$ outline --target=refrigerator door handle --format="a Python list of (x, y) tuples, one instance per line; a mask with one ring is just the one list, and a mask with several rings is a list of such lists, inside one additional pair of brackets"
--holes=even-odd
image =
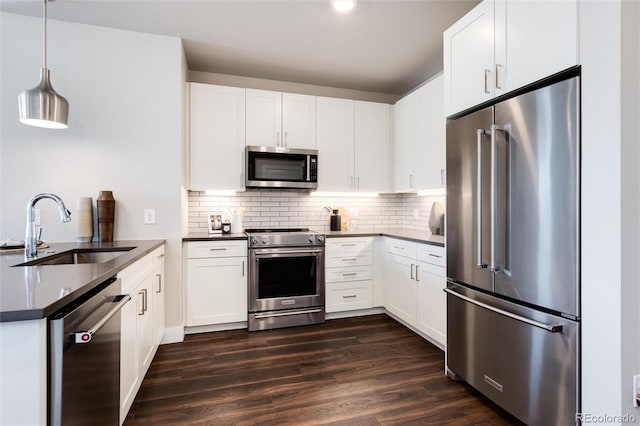
[(482, 186), (482, 145), (482, 136), (488, 133), (485, 129), (476, 129), (477, 141), (477, 186), (476, 190), (477, 210), (477, 268), (484, 269), (489, 266), (482, 261)]
[(562, 332), (563, 326), (559, 324), (547, 324), (524, 317), (495, 307), (473, 299), (463, 295), (448, 288), (443, 289), (446, 293), (459, 298), (467, 302), (483, 308), (493, 312), (527, 324), (540, 328), (552, 333), (557, 333)]
[(497, 189), (498, 180), (497, 175), (497, 164), (498, 160), (497, 155), (496, 131), (501, 130), (505, 130), (505, 126), (495, 125), (491, 125), (490, 129), (491, 143), (491, 179), (490, 202), (491, 210), (490, 214), (491, 232), (491, 252), (490, 267), (491, 271), (496, 272), (501, 271), (501, 268), (497, 266), (496, 255), (497, 233), (497, 214), (498, 210)]

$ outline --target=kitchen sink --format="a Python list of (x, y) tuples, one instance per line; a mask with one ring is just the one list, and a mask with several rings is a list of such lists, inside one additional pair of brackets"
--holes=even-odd
[(113, 260), (136, 247), (118, 247), (117, 248), (79, 249), (73, 249), (42, 258), (15, 265), (13, 266), (58, 265), (81, 264), (88, 264), (105, 263)]

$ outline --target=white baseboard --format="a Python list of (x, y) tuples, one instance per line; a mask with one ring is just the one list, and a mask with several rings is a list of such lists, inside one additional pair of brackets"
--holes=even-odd
[(239, 322), (230, 323), (199, 326), (185, 327), (184, 331), (186, 335), (187, 334), (193, 334), (209, 332), (226, 331), (230, 330), (243, 329), (247, 329), (247, 321)]
[(162, 339), (160, 344), (166, 344), (182, 342), (184, 339), (185, 334), (183, 325), (176, 327), (165, 328), (164, 335)]
[(350, 311), (334, 312), (325, 314), (325, 319), (328, 320), (354, 317), (386, 313), (385, 309), (381, 307), (376, 307), (374, 308), (366, 309)]

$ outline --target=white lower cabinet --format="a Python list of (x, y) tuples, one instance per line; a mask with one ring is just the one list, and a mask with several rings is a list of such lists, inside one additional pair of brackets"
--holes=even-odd
[(445, 335), (446, 325), (446, 298), (443, 290), (446, 284), (444, 248), (442, 247), (385, 237), (385, 309), (403, 322), (419, 331), (434, 343), (444, 348), (446, 341)]
[(246, 241), (220, 241), (190, 242), (186, 243), (187, 260), (186, 271), (187, 276), (186, 283), (186, 326), (202, 326), (247, 321), (248, 312), (247, 291), (247, 248)]
[(120, 399), (120, 423), (123, 423), (139, 389), (143, 379), (149, 367), (164, 333), (164, 288), (158, 285), (164, 277), (164, 245), (117, 274), (122, 280), (122, 293), (131, 295), (131, 301), (124, 306), (121, 312), (121, 334)]
[(327, 313), (373, 308), (373, 253), (372, 249), (373, 237), (346, 237), (344, 238), (331, 238), (326, 242), (325, 265), (325, 309)]
[(418, 317), (417, 328), (426, 335), (444, 347), (446, 343), (446, 295), (444, 291), (446, 285), (445, 256), (443, 247), (418, 244), (416, 268), (416, 280), (418, 284)]
[(417, 293), (417, 287), (415, 279), (415, 270), (416, 262), (415, 258), (416, 248), (416, 243), (400, 240), (386, 238), (385, 292), (385, 308), (391, 313), (411, 326), (415, 326), (417, 321), (417, 305), (416, 301)]

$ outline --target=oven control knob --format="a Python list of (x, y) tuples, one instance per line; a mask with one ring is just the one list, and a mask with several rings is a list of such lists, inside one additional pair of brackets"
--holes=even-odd
[(316, 238), (312, 235), (308, 237), (308, 240), (310, 243), (314, 243), (315, 239)]
[(251, 243), (254, 244), (258, 244), (258, 242), (259, 242), (257, 237), (252, 237), (251, 239)]
[(268, 238), (267, 236), (263, 236), (262, 239), (262, 243), (264, 244), (268, 244)]
[(321, 243), (325, 241), (325, 236), (323, 235), (318, 235), (317, 237), (317, 241)]

